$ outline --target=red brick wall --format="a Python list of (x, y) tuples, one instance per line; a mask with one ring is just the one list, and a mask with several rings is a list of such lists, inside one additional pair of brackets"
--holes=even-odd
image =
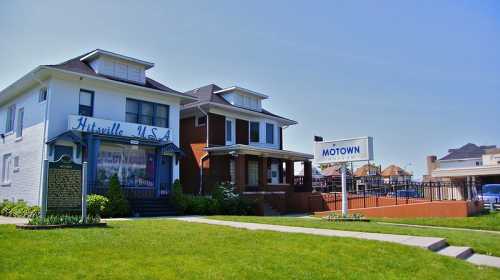
[[(472, 202), (464, 201), (434, 201), (432, 202), (427, 202), (411, 204), (377, 207), (360, 209), (354, 209), (350, 210), (350, 213), (359, 213), (367, 217), (405, 218), (424, 217), (466, 217), (478, 213), (480, 208)], [(326, 215), (331, 212), (316, 212), (315, 214), (322, 216)]]

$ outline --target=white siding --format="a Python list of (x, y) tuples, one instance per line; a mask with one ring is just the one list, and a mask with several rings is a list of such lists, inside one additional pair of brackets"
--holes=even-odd
[(99, 74), (116, 77), (121, 79), (133, 81), (139, 83), (145, 83), (145, 70), (144, 66), (127, 61), (122, 60), (118, 59), (114, 59), (109, 57), (100, 57), (90, 62), (90, 66)]
[[(38, 103), (39, 86), (21, 95), (12, 101), (0, 107), (0, 121), (3, 132), (7, 107), (12, 104), (16, 103), (16, 109), (24, 108), (23, 130), (23, 134), (21, 138), (16, 138), (15, 133), (8, 133), (5, 138), (4, 141), (0, 140), (0, 157), (10, 152), (12, 161), (17, 156), (19, 160), (19, 170), (10, 173), (11, 181), (10, 185), (0, 185), (0, 200), (8, 199), (16, 201), (20, 199), (24, 200), (33, 205), (39, 205), (40, 173), (41, 169), (43, 142), (43, 121), (46, 102)], [(0, 162), (0, 171), (3, 168), (1, 160)]]
[[(179, 146), (179, 128), (180, 98), (173, 96), (154, 94), (139, 90), (135, 91), (113, 86), (104, 86), (91, 81), (77, 82), (58, 79), (52, 79), (51, 84), (53, 102), (49, 111), (49, 139), (53, 138), (67, 130), (68, 115), (78, 115), (78, 97), (80, 88), (94, 91), (94, 117), (104, 119), (120, 121), (124, 122), (126, 115), (126, 99), (131, 98), (169, 105), (170, 110), (169, 115), (169, 126), (172, 131), (171, 137), (173, 143)], [(174, 163), (173, 174), (175, 179), (179, 178), (179, 165)]]
[(478, 159), (457, 160), (441, 161), (439, 161), (439, 168), (444, 168), (442, 169), (449, 168), (457, 168), (472, 167), (479, 166), (475, 163), (479, 161), (479, 165), (482, 165), (482, 161), (479, 157)]

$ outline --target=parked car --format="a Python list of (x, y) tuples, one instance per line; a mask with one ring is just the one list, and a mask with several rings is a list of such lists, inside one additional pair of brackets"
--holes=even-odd
[(487, 203), (500, 203), (500, 184), (486, 184), (482, 186), (482, 192), (480, 192), (479, 196), (478, 196), (480, 200), (482, 200)]

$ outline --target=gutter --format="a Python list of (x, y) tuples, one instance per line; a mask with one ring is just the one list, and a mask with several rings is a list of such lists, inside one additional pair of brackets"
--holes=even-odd
[[(41, 144), (42, 150), (42, 163), (45, 159), (46, 157), (47, 147), (46, 149), (47, 134), (47, 130), (48, 108), (50, 96), (50, 93), (48, 87), (46, 87), (47, 91), (45, 103), (44, 117), (43, 121), (44, 125), (43, 127), (42, 146)], [(45, 164), (41, 164), (40, 169), (40, 182), (39, 199), (40, 206), (44, 204), (41, 200), (42, 194), (42, 189), (44, 184), (43, 179), (44, 181), (44, 173), (46, 172), (45, 168)], [(39, 83), (39, 84), (43, 89), (45, 87), (45, 83), (38, 79), (35, 75), (40, 69), (38, 69), (30, 73), (33, 80), (34, 80)]]
[[(199, 162), (200, 168), (200, 178), (199, 193), (201, 196), (203, 189), (203, 161), (208, 157), (209, 153), (207, 151), (200, 159), (200, 164)], [(208, 149), (209, 145), (209, 117), (208, 113), (201, 108), (201, 104), (196, 107), (206, 116), (206, 125), (205, 123), (206, 129), (206, 146)]]

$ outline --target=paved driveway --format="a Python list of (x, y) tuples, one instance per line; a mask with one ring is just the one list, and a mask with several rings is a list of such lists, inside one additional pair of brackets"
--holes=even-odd
[(28, 219), (24, 218), (18, 218), (8, 217), (0, 216), (0, 224), (20, 224), (25, 223), (29, 220)]

